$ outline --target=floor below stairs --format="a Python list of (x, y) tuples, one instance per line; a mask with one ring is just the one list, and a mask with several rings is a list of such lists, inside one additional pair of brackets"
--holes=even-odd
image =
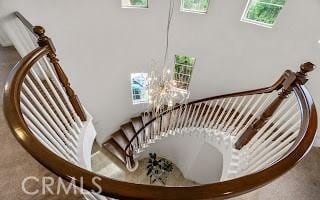
[[(103, 148), (101, 148), (96, 144), (94, 144), (93, 151), (91, 159), (92, 163), (92, 170), (97, 173), (111, 178), (123, 181), (141, 184), (149, 184), (149, 179), (146, 173), (146, 168), (148, 160), (147, 158), (143, 159), (139, 161), (139, 166), (137, 170), (133, 172), (129, 172), (124, 166), (117, 158), (113, 158), (113, 155)], [(186, 179), (178, 168), (175, 165), (172, 172), (169, 176), (166, 185), (169, 186), (193, 186), (198, 184), (190, 180)], [(161, 183), (157, 182), (153, 185), (161, 185)]]
[[(287, 173), (271, 183), (261, 188), (249, 193), (233, 198), (231, 200), (308, 200), (319, 200), (320, 194), (320, 148), (313, 147), (305, 159)], [(94, 170), (106, 176), (131, 182), (148, 184), (148, 179), (145, 178), (145, 170), (139, 168), (136, 173), (131, 174), (119, 166), (124, 165), (116, 158), (111, 158), (114, 156), (105, 149), (98, 146), (99, 145), (94, 145), (92, 164)], [(175, 177), (173, 181), (167, 185), (173, 184), (174, 186), (177, 182), (186, 184), (195, 184), (188, 180), (183, 180), (182, 175), (179, 177)], [(120, 164), (118, 167), (112, 160), (114, 160)], [(139, 167), (143, 166), (143, 161)]]

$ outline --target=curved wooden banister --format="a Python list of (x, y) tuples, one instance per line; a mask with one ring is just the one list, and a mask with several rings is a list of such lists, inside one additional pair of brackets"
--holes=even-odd
[(95, 177), (99, 177), (98, 182), (102, 188), (102, 194), (111, 197), (123, 199), (165, 199), (169, 200), (178, 199), (222, 199), (238, 195), (253, 190), (258, 187), (264, 185), (283, 174), (301, 160), (311, 147), (317, 126), (317, 119), (315, 106), (310, 95), (304, 86), (297, 84), (293, 87), (294, 93), (298, 96), (304, 123), (300, 130), (299, 139), (287, 155), (269, 167), (258, 172), (227, 181), (191, 187), (166, 187), (136, 184), (114, 180), (94, 173), (79, 167), (59, 157), (46, 148), (33, 134), (25, 123), (21, 114), (19, 95), (24, 76), (36, 61), (47, 53), (48, 47), (39, 47), (21, 60), (10, 74), (5, 88), (4, 101), (4, 109), (7, 120), (12, 131), (18, 140), (31, 155), (51, 171), (68, 181), (70, 181), (74, 178), (79, 186), (81, 178), (84, 180), (84, 188), (91, 190), (99, 190), (92, 181)]
[(50, 50), (46, 53), (50, 61), (54, 67), (60, 82), (64, 88), (74, 109), (77, 114), (81, 120), (82, 121), (86, 121), (87, 119), (86, 114), (78, 98), (78, 97), (72, 88), (67, 76), (66, 75), (63, 70), (59, 63), (59, 59), (57, 58), (56, 51), (55, 47), (51, 39), (45, 35), (45, 30), (43, 27), (39, 26), (33, 26), (22, 14), (18, 12), (13, 13), (21, 22), (37, 39), (36, 43), (41, 47), (48, 46), (46, 47)]
[[(240, 92), (230, 93), (231, 94), (226, 94), (195, 100), (182, 105), (182, 108), (184, 108), (193, 104), (194, 104), (206, 101), (218, 99), (223, 98), (241, 96), (251, 95), (255, 94), (270, 93), (281, 88), (284, 81), (288, 75), (289, 70), (288, 72), (287, 70), (274, 84), (268, 87)], [(129, 149), (132, 144), (145, 129), (147, 127), (155, 121), (158, 117), (154, 117), (154, 118), (147, 122), (143, 127), (139, 129), (136, 133), (129, 141), (129, 142), (124, 151), (124, 154), (128, 157), (132, 157), (133, 153), (132, 151), (129, 151)], [(164, 116), (166, 114), (180, 108), (180, 105), (178, 105), (173, 108), (169, 110), (167, 110), (162, 113), (161, 113), (159, 117)]]

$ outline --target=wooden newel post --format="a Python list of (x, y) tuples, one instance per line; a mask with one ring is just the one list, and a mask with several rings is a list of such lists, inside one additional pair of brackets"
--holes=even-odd
[(270, 118), (275, 112), (281, 104), (286, 97), (291, 93), (292, 89), (292, 85), (295, 81), (296, 82), (302, 85), (306, 83), (308, 79), (307, 78), (307, 73), (313, 71), (315, 67), (315, 65), (309, 62), (305, 63), (300, 66), (300, 71), (296, 73), (295, 73), (291, 71), (286, 71), (284, 75), (285, 79), (282, 85), (282, 90), (279, 94), (277, 98), (265, 109), (261, 115), (253, 124), (249, 126), (246, 130), (239, 138), (235, 144), (235, 148), (239, 150), (249, 142), (257, 133), (268, 121)]
[(133, 151), (131, 146), (130, 146), (128, 151), (129, 151), (128, 155), (130, 156), (126, 155), (126, 153), (125, 151), (126, 162), (127, 169), (130, 171), (130, 170), (134, 171), (135, 170), (137, 166), (135, 165), (139, 164), (134, 160), (133, 155)]
[(74, 109), (77, 114), (82, 121), (86, 121), (86, 115), (84, 110), (77, 96), (74, 91), (71, 87), (71, 85), (66, 75), (61, 67), (59, 63), (59, 60), (56, 55), (56, 50), (53, 44), (51, 39), (45, 35), (45, 30), (43, 27), (39, 26), (35, 26), (33, 30), (34, 30), (34, 33), (38, 35), (38, 43), (40, 47), (48, 46), (50, 51), (47, 55), (54, 68), (59, 79), (59, 80), (64, 88)]
[(307, 62), (301, 65), (300, 66), (300, 71), (296, 73), (298, 83), (302, 85), (303, 85), (308, 81), (307, 77), (307, 73), (308, 73), (314, 70), (316, 66), (312, 63), (311, 62)]

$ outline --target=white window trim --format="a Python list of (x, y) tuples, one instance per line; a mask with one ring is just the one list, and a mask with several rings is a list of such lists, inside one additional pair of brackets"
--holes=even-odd
[(183, 12), (198, 14), (207, 14), (208, 12), (209, 6), (210, 4), (210, 0), (208, 2), (208, 9), (207, 7), (206, 11), (202, 11), (198, 10), (199, 11), (190, 9), (185, 9), (183, 5), (184, 1), (185, 0), (180, 0), (180, 11)]
[[(194, 63), (191, 65), (181, 64), (176, 62), (176, 56), (182, 56), (180, 55), (175, 55), (175, 57), (174, 66), (179, 65), (186, 67), (191, 67), (192, 69), (192, 73), (190, 74), (181, 73), (177, 73), (175, 69), (174, 70), (174, 75), (173, 73), (174, 79), (176, 82), (180, 82), (187, 85), (187, 89), (183, 89), (178, 87), (174, 87), (178, 90), (176, 91), (180, 91), (187, 92), (189, 89), (189, 87), (191, 83), (193, 70), (195, 65), (196, 59), (197, 58), (191, 57), (194, 58)], [(185, 77), (189, 77), (190, 80), (189, 83), (183, 81), (177, 80), (175, 79), (176, 75)], [(190, 57), (189, 55), (188, 57)]]
[[(246, 17), (249, 10), (249, 8), (253, 2), (253, 1), (257, 1), (255, 0), (248, 0), (246, 6), (245, 10), (244, 11), (240, 20), (242, 22), (248, 23), (271, 29), (275, 24), (276, 23), (270, 24), (254, 20), (249, 19)], [(258, 2), (263, 4), (277, 6), (282, 8), (283, 6), (284, 5), (272, 4), (274, 3)]]
[[(132, 98), (138, 94), (133, 94), (132, 83), (132, 75), (130, 75), (130, 85), (131, 95), (132, 103), (133, 105), (144, 104), (149, 103), (149, 88), (147, 88), (148, 98), (145, 100), (134, 100), (136, 99)], [(147, 74), (147, 78), (148, 78), (148, 74), (143, 72), (141, 73), (146, 74)], [(135, 74), (137, 73), (133, 73), (131, 74)]]

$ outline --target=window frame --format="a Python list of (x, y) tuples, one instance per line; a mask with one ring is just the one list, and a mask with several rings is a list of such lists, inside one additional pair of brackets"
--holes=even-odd
[(200, 14), (207, 14), (208, 12), (209, 7), (210, 3), (210, 0), (208, 0), (208, 6), (206, 10), (207, 11), (202, 11), (198, 10), (188, 9), (184, 8), (184, 0), (180, 0), (180, 11), (183, 12), (189, 13)]
[[(149, 103), (149, 95), (148, 78), (149, 77), (148, 73), (140, 72), (142, 73), (131, 73), (130, 76), (130, 86), (131, 94), (132, 104), (135, 105)], [(144, 92), (146, 92), (147, 99), (136, 99), (135, 97), (139, 96), (142, 97), (144, 96), (142, 92), (140, 90), (140, 93), (136, 93), (134, 92), (133, 83), (133, 75), (136, 74), (144, 74), (145, 76), (145, 80), (146, 84), (144, 86)]]
[[(189, 89), (189, 88), (191, 81), (192, 76), (195, 64), (196, 64), (196, 58), (191, 56), (181, 55), (175, 54), (174, 59), (174, 71), (173, 75), (174, 77), (174, 81), (176, 81), (176, 85), (177, 84), (175, 88), (179, 91), (183, 92), (187, 92)], [(184, 64), (178, 63), (177, 62), (177, 56), (180, 56), (189, 57), (193, 59), (193, 64), (191, 65)], [(184, 67), (183, 68), (185, 72), (187, 68), (191, 68), (191, 73), (177, 73), (176, 69), (176, 65)], [(185, 82), (183, 81), (177, 80), (176, 77), (177, 74), (182, 74), (180, 75), (188, 77), (188, 80), (190, 80)], [(186, 88), (182, 88), (178, 87), (178, 82), (179, 82), (186, 85)]]
[[(260, 1), (258, 0), (247, 0), (247, 3), (244, 11), (241, 17), (241, 19), (240, 21), (247, 23), (248, 23), (260, 26), (267, 28), (273, 28), (273, 27), (276, 23), (276, 21), (279, 16), (281, 11), (280, 11), (273, 24), (270, 24), (255, 20), (254, 20), (247, 18), (248, 13), (250, 9), (250, 6), (256, 1)], [(281, 9), (283, 8), (286, 2), (285, 1), (284, 5), (272, 4), (274, 3), (259, 2), (259, 3), (267, 5), (271, 5), (281, 7)]]
[(125, 8), (138, 9), (147, 9), (149, 8), (149, 4), (150, 4), (149, 0), (145, 0), (147, 1), (147, 5), (146, 6), (142, 5), (131, 5), (127, 3), (126, 2), (126, 1), (130, 2), (130, 0), (121, 0), (121, 8)]

